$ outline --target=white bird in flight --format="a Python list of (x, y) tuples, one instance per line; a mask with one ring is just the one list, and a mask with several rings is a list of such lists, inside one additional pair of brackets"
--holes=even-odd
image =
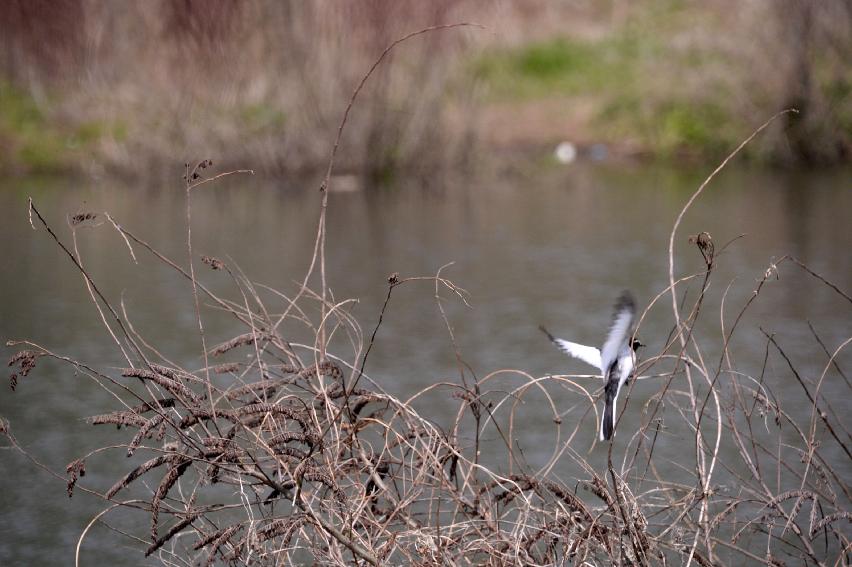
[(601, 350), (554, 337), (543, 327), (539, 327), (561, 351), (600, 369), (604, 380), (605, 406), (601, 422), (600, 433), (600, 441), (609, 440), (614, 433), (616, 403), (619, 392), (630, 376), (634, 368), (634, 352), (644, 345), (632, 336), (631, 328), (635, 314), (635, 303), (631, 294), (625, 290), (619, 297), (614, 307), (613, 322)]

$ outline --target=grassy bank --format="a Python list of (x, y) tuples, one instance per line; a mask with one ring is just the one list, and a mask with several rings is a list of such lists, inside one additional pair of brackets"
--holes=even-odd
[(517, 2), (494, 8), (445, 0), (426, 4), (410, 1), (347, 5), (289, 2), (239, 4), (161, 1), (121, 7), (70, 0), (47, 9), (35, 3), (0, 5), (3, 61), (0, 65), (0, 168), (13, 172), (81, 171), (149, 175), (178, 158), (202, 155), (276, 174), (321, 168), (346, 101), (362, 73), (393, 38), (422, 27), (456, 21), (479, 21), (486, 29), (439, 34), (395, 54), (362, 95), (367, 111), (353, 118), (342, 144), (349, 147), (344, 168), (388, 180), (399, 170), (426, 175), (496, 149), (549, 148), (562, 140), (605, 148), (607, 157), (639, 156), (648, 159), (715, 160), (768, 115), (785, 107), (798, 107), (802, 114), (778, 125), (748, 154), (759, 161), (787, 163), (832, 163), (848, 161), (852, 144), (852, 68), (842, 55), (852, 50), (848, 8), (841, 2), (769, 1), (740, 6), (727, 0), (695, 4), (653, 0), (636, 5)]
[[(616, 154), (637, 154), (657, 158), (718, 159), (758, 124), (760, 110), (796, 107), (803, 113), (778, 126), (769, 138), (748, 151), (749, 156), (762, 161), (847, 161), (852, 133), (852, 104), (849, 97), (852, 69), (834, 49), (815, 50), (816, 41), (800, 47), (783, 30), (789, 26), (777, 8), (725, 16), (719, 11), (720, 3), (703, 5), (657, 2), (647, 10), (630, 12), (621, 22), (589, 36), (564, 35), (511, 47), (496, 47), (485, 52), (473, 64), (473, 72), (488, 86), (485, 100), (503, 112), (512, 106), (533, 109), (519, 121), (505, 120), (503, 129), (517, 129), (517, 139), (556, 143), (563, 139), (582, 144), (606, 143)], [(792, 148), (804, 130), (815, 136), (808, 148)], [(795, 67), (797, 57), (805, 57), (804, 67)], [(758, 33), (760, 17), (768, 30)], [(807, 80), (805, 88), (797, 82)]]

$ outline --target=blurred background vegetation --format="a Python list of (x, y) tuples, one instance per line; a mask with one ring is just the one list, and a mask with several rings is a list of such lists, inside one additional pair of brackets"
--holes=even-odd
[(799, 165), (849, 162), (852, 148), (852, 7), (844, 0), (604, 1), (352, 0), (306, 2), (299, 0), (237, 2), (213, 0), (154, 0), (143, 2), (80, 0), (6, 0), (0, 4), (0, 167), (4, 173), (65, 172), (151, 176), (164, 167), (202, 156), (276, 175), (312, 171), (324, 164), (345, 104), (358, 80), (381, 51), (397, 37), (425, 26), (462, 21), (480, 22), (486, 30), (463, 28), (428, 34), (398, 50), (369, 85), (346, 131), (342, 168), (381, 180), (402, 172), (425, 175), (482, 158), (545, 150), (566, 139), (585, 154), (614, 159), (716, 160), (774, 112), (792, 106), (801, 110), (748, 148), (749, 158), (766, 163)]

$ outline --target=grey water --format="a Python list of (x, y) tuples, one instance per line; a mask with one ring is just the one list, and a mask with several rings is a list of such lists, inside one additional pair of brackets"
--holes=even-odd
[[(442, 179), (428, 188), (400, 182), (390, 187), (362, 187), (350, 178), (334, 179), (328, 204), (327, 279), (336, 300), (357, 299), (349, 308), (369, 339), (386, 296), (388, 275), (433, 277), (440, 272), (470, 294), (470, 308), (444, 288), (441, 301), (455, 340), (454, 346), (436, 300), (434, 281), (419, 279), (395, 288), (365, 372), (382, 388), (403, 400), (436, 383), (460, 383), (456, 351), (479, 379), (501, 370), (519, 370), (532, 377), (595, 372), (557, 352), (537, 329), (541, 323), (560, 337), (595, 346), (603, 340), (614, 299), (622, 289), (631, 289), (642, 309), (668, 286), (668, 244), (674, 220), (710, 169), (579, 164), (567, 168), (537, 165)], [(75, 244), (98, 289), (118, 308), (124, 308), (134, 329), (167, 357), (191, 368), (201, 367), (201, 346), (189, 282), (134, 243), (129, 247), (102, 212), (182, 266), (187, 266), (185, 198), (177, 172), (174, 181), (142, 188), (126, 182), (43, 179), (0, 179), (0, 339), (28, 339), (58, 354), (86, 362), (106, 372), (123, 365), (120, 353), (99, 318), (79, 271), (27, 209), (29, 196), (69, 250)], [(675, 278), (702, 271), (704, 263), (688, 236), (707, 231), (720, 252), (696, 331), (713, 366), (720, 353), (722, 312), (728, 327), (769, 269), (770, 276), (737, 328), (731, 351), (739, 370), (756, 375), (762, 370), (768, 343), (761, 329), (773, 335), (807, 379), (818, 379), (828, 360), (810, 327), (831, 352), (852, 335), (852, 307), (834, 290), (788, 261), (771, 270), (784, 255), (792, 255), (847, 294), (852, 293), (852, 170), (774, 171), (743, 167), (726, 169), (693, 204), (675, 235)], [(240, 269), (250, 280), (293, 295), (310, 265), (320, 204), (317, 181), (285, 182), (253, 177), (236, 177), (198, 190), (192, 197), (192, 241), (198, 278), (221, 296), (243, 301), (231, 279), (200, 264), (199, 255), (215, 256)], [(96, 382), (67, 365), (42, 360), (13, 393), (5, 384), (0, 391), (0, 413), (21, 445), (44, 465), (64, 474), (66, 464), (96, 448), (126, 442), (124, 431), (88, 425), (84, 417), (117, 409), (116, 399)], [(83, 529), (106, 506), (78, 489), (70, 500), (64, 483), (12, 449), (0, 451), (0, 565), (69, 564)], [(530, 391), (518, 402), (512, 441), (533, 469), (547, 462), (554, 450), (553, 411), (546, 397)], [(82, 564), (144, 565), (140, 544), (97, 523), (81, 545)], [(803, 420), (811, 412), (801, 388), (776, 354), (765, 369), (766, 383)], [(639, 331), (648, 356), (660, 351), (673, 325), (671, 297), (666, 294), (649, 311)], [(104, 490), (130, 468), (121, 448), (92, 457), (81, 485)], [(414, 400), (413, 404), (442, 428), (450, 427), (459, 405), (446, 387)], [(642, 406), (660, 387), (649, 379), (638, 383), (620, 425), (615, 445), (627, 443), (640, 422)], [(201, 306), (208, 346), (245, 332), (209, 305)], [(845, 382), (832, 369), (821, 390), (839, 416), (849, 416), (852, 405)], [(597, 426), (587, 415), (574, 442), (577, 452), (599, 460), (600, 446), (592, 449)], [(677, 442), (691, 433), (672, 431), (661, 440), (660, 467), (673, 466), (684, 452)], [(519, 373), (503, 373), (485, 383), (497, 400), (525, 381)], [(110, 516), (117, 525), (145, 538), (149, 519), (142, 513)], [(583, 401), (568, 388), (550, 389), (557, 411)], [(68, 217), (83, 212), (100, 213), (96, 220), (71, 233)], [(352, 348), (343, 332), (334, 338), (331, 349), (351, 361)], [(558, 460), (550, 473), (568, 483), (571, 467)], [(843, 370), (852, 370), (852, 355), (847, 347), (835, 360)], [(850, 463), (836, 450), (837, 470), (850, 481)], [(270, 312), (281, 313), (283, 302), (263, 292)], [(698, 279), (677, 289), (695, 295)], [(597, 380), (577, 379), (594, 393)]]

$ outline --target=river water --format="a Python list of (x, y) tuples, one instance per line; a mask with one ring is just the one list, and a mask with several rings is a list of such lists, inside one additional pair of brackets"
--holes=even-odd
[[(404, 185), (363, 191), (352, 178), (335, 179), (328, 214), (328, 280), (336, 299), (358, 298), (351, 310), (369, 338), (387, 291), (387, 276), (432, 276), (452, 261), (442, 274), (470, 293), (470, 308), (443, 290), (443, 304), (462, 358), (480, 378), (499, 369), (518, 369), (534, 377), (550, 374), (588, 374), (594, 371), (556, 351), (536, 328), (542, 323), (559, 336), (596, 346), (603, 340), (614, 299), (622, 289), (631, 289), (642, 309), (668, 285), (668, 242), (674, 219), (709, 170), (698, 166), (685, 171), (662, 167), (530, 165), (434, 182), (430, 188)], [(175, 182), (143, 188), (112, 182), (25, 178), (0, 180), (0, 266), (0, 338), (29, 339), (53, 351), (105, 369), (123, 365), (73, 264), (42, 227), (31, 228), (27, 213), (29, 195), (67, 247), (72, 245), (67, 215), (102, 211), (182, 265), (187, 263), (184, 197), (176, 172)], [(723, 295), (728, 326), (772, 263), (789, 253), (847, 293), (852, 292), (852, 176), (850, 171), (770, 171), (740, 167), (725, 170), (690, 209), (676, 235), (675, 276), (701, 271), (704, 262), (687, 237), (706, 230), (719, 248), (733, 240), (720, 256), (696, 332), (708, 343), (708, 358), (718, 357), (720, 308)], [(293, 294), (310, 264), (320, 199), (316, 180), (289, 184), (256, 177), (237, 177), (198, 190), (192, 201), (194, 251), (237, 265), (251, 280)], [(171, 359), (192, 368), (199, 367), (201, 349), (188, 282), (135, 245), (136, 264), (123, 240), (102, 215), (77, 232), (77, 245), (94, 282), (116, 307), (123, 302), (134, 328)], [(828, 361), (807, 323), (831, 351), (852, 335), (852, 308), (839, 294), (790, 263), (784, 263), (767, 283), (739, 325), (732, 353), (741, 371), (759, 373), (767, 348), (761, 328), (772, 334), (805, 376), (818, 376)], [(96, 383), (66, 367), (44, 360), (16, 389), (0, 391), (0, 412), (23, 447), (56, 471), (98, 446), (125, 442), (124, 432), (86, 425), (84, 417), (117, 409), (113, 397)], [(0, 565), (69, 564), (81, 532), (104, 505), (79, 491), (69, 500), (65, 485), (10, 449), (0, 453)], [(456, 355), (429, 280), (396, 287), (367, 365), (367, 375), (389, 392), (404, 399), (435, 383), (460, 381)], [(532, 467), (544, 465), (552, 452), (552, 413), (544, 396), (528, 395), (517, 411), (514, 440)], [(82, 564), (145, 565), (133, 542), (97, 524), (82, 546)], [(648, 314), (639, 331), (648, 355), (660, 351), (672, 326), (671, 299), (667, 295)], [(767, 384), (805, 419), (811, 414), (801, 389), (776, 355), (770, 359)], [(82, 483), (104, 490), (130, 468), (120, 448), (108, 458), (94, 459)], [(443, 391), (415, 400), (415, 405), (442, 427), (448, 427), (459, 403)], [(850, 415), (852, 400), (840, 376), (831, 372), (822, 391), (840, 417)], [(244, 331), (209, 307), (203, 309), (209, 345)], [(619, 428), (636, 429), (641, 407), (660, 387), (651, 380), (639, 383)], [(219, 294), (241, 301), (228, 277), (195, 262), (202, 281)], [(581, 424), (577, 451), (590, 451), (596, 428), (590, 417)], [(144, 535), (148, 518), (118, 517), (113, 521)], [(674, 433), (661, 449), (662, 462), (681, 453)], [(837, 470), (851, 480), (850, 463), (837, 451)], [(572, 472), (557, 462), (552, 475), (570, 483)], [(556, 405), (576, 403), (567, 390), (555, 390)], [(351, 348), (342, 336), (332, 346), (351, 359)], [(836, 359), (842, 369), (852, 370), (849, 348)], [(493, 387), (508, 388), (521, 382), (511, 374)], [(267, 293), (270, 310), (282, 310)]]

